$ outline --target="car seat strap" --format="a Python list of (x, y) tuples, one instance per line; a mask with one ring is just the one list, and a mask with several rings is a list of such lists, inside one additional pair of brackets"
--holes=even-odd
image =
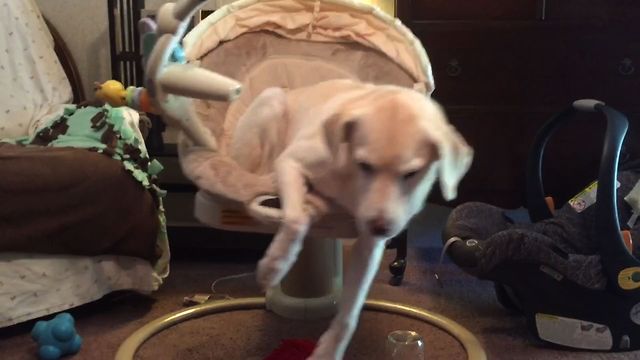
[(634, 186), (630, 192), (630, 193), (626, 195), (624, 199), (631, 207), (633, 212), (627, 224), (631, 228), (633, 228), (635, 224), (640, 213), (640, 179)]
[(454, 243), (458, 241), (462, 241), (462, 239), (458, 237), (454, 236), (446, 241), (442, 250), (436, 270), (434, 274), (434, 277), (438, 283), (441, 288), (443, 288), (443, 285), (438, 274), (441, 268), (444, 258), (444, 256), (449, 247)]

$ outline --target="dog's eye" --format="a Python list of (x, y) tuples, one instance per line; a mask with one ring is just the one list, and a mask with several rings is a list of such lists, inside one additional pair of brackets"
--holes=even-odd
[(403, 176), (404, 180), (409, 180), (414, 177), (419, 173), (419, 170), (415, 170), (404, 174)]
[(370, 174), (374, 172), (374, 169), (372, 165), (368, 163), (364, 162), (360, 162), (359, 161), (358, 166), (362, 172), (363, 172), (366, 174)]

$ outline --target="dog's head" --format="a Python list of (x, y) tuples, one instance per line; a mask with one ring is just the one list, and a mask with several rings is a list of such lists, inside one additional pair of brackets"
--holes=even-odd
[(326, 123), (327, 140), (334, 153), (338, 166), (346, 167), (354, 174), (357, 190), (356, 219), (358, 227), (376, 237), (391, 237), (400, 232), (414, 215), (422, 209), (434, 182), (438, 178), (443, 196), (449, 201), (456, 197), (458, 183), (470, 167), (473, 152), (457, 131), (449, 124), (441, 107), (430, 98), (411, 90), (386, 87), (343, 108)]

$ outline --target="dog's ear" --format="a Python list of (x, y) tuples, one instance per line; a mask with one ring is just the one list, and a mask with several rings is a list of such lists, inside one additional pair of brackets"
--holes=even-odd
[(428, 106), (424, 110), (425, 116), (422, 123), (423, 128), (426, 133), (429, 146), (435, 146), (437, 154), (438, 162), (437, 160), (439, 183), (441, 192), (445, 200), (449, 201), (457, 198), (457, 190), (459, 183), (470, 168), (473, 158), (473, 151), (461, 135), (449, 122), (443, 108), (436, 102), (428, 97), (427, 102)]
[(439, 182), (442, 195), (448, 201), (455, 199), (457, 196), (457, 189), (460, 181), (470, 168), (473, 157), (473, 150), (466, 142), (453, 126), (446, 124), (442, 124), (442, 128), (431, 132), (430, 137), (436, 147), (439, 159), (438, 164)]
[(324, 125), (324, 130), (325, 140), (330, 150), (334, 156), (337, 154), (342, 144), (349, 143), (351, 142), (355, 129), (357, 121), (357, 117), (348, 115), (341, 113), (335, 113), (327, 119)]

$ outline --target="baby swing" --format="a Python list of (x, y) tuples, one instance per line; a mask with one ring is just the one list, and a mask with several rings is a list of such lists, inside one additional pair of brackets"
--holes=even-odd
[[(536, 137), (528, 162), (526, 196), (531, 223), (516, 223), (509, 218), (503, 209), (484, 203), (465, 203), (455, 208), (449, 216), (443, 235), (445, 248), (454, 262), (467, 272), (479, 278), (494, 281), (497, 297), (502, 305), (524, 315), (533, 333), (544, 342), (571, 348), (606, 351), (626, 351), (640, 349), (640, 261), (634, 255), (632, 237), (637, 237), (640, 225), (635, 221), (640, 180), (637, 162), (619, 163), (622, 146), (628, 127), (628, 120), (623, 114), (599, 101), (593, 100), (578, 100), (545, 124)], [(586, 112), (595, 112), (606, 118), (607, 127), (597, 180), (559, 209), (554, 209), (551, 201), (545, 201), (541, 170), (545, 146), (554, 131), (573, 116)]]
[[(192, 16), (201, 4), (201, 0), (184, 0), (163, 5), (158, 12), (155, 45), (146, 63), (146, 84), (154, 106), (162, 115), (165, 122), (180, 128), (184, 135), (178, 144), (182, 170), (200, 189), (195, 200), (195, 215), (202, 222), (213, 227), (232, 231), (275, 233), (280, 222), (279, 203), (275, 191), (270, 179), (262, 174), (251, 174), (239, 168), (229, 156), (228, 146), (237, 121), (255, 97), (268, 87), (295, 88), (335, 78), (348, 78), (382, 84), (393, 84), (412, 88), (429, 96), (434, 88), (429, 59), (419, 40), (398, 20), (387, 15), (377, 8), (354, 0), (240, 0), (222, 7), (196, 25), (184, 38), (181, 49), (179, 45)], [(207, 313), (248, 308), (266, 308), (287, 318), (310, 319), (327, 317), (334, 314), (342, 285), (342, 263), (340, 239), (356, 237), (353, 219), (339, 209), (333, 209), (313, 225), (308, 237), (322, 240), (307, 239), (297, 262), (279, 286), (267, 292), (266, 300), (260, 298), (209, 304), (168, 315), (141, 329), (122, 345), (116, 358), (128, 360), (142, 342), (155, 333), (178, 322)], [(466, 348), (472, 359), (484, 359), (485, 355), (476, 338), (465, 329), (447, 319), (420, 309), (390, 303), (369, 301), (366, 309), (393, 312), (432, 323), (452, 333)]]
[[(187, 80), (184, 74), (171, 77), (179, 72), (157, 65), (153, 53), (146, 68), (150, 83), (154, 80), (154, 67), (162, 72), (155, 97), (162, 99), (161, 91), (203, 98), (197, 94), (182, 92), (188, 82), (210, 90), (209, 83), (220, 83), (221, 76), (239, 81), (224, 80), (229, 92), (214, 100), (193, 100), (173, 116), (174, 106), (164, 112), (177, 120), (185, 119), (185, 132), (194, 142), (182, 141), (178, 149), (183, 171), (200, 189), (195, 198), (195, 215), (198, 220), (215, 228), (234, 231), (274, 233), (280, 221), (277, 196), (257, 196), (262, 192), (276, 193), (270, 181), (262, 181), (266, 177), (248, 173), (233, 163), (227, 148), (237, 121), (257, 95), (269, 87), (295, 88), (334, 78), (353, 78), (375, 83), (392, 84), (413, 88), (429, 96), (434, 88), (430, 65), (426, 52), (414, 35), (399, 22), (374, 7), (357, 1), (256, 0), (240, 0), (223, 7), (204, 19), (185, 36), (183, 43), (185, 57), (189, 64), (172, 66), (187, 66), (194, 81)], [(325, 316), (333, 311), (341, 283), (340, 241), (335, 240), (305, 241), (305, 249), (297, 266), (284, 281), (281, 288), (275, 288), (268, 295), (269, 307), (279, 313), (295, 317)], [(314, 225), (309, 237), (336, 239), (356, 237), (353, 219), (336, 208)], [(318, 273), (318, 278), (311, 289), (307, 274)], [(161, 22), (169, 6), (165, 7), (158, 14)], [(204, 81), (205, 73), (212, 77), (212, 81)], [(219, 76), (206, 71), (215, 71)]]

